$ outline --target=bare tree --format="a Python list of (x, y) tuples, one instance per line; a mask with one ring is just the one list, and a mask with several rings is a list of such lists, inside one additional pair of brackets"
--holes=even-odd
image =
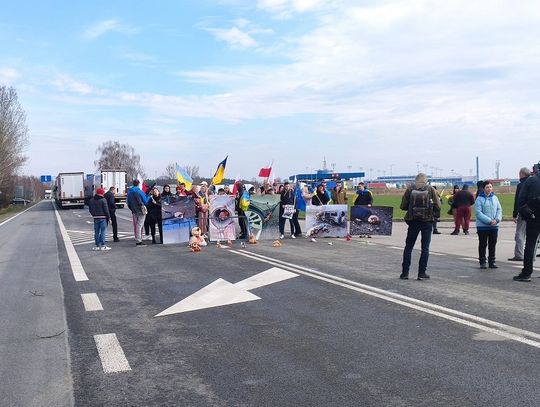
[(125, 170), (127, 173), (128, 179), (134, 179), (139, 175), (145, 178), (145, 174), (143, 168), (140, 163), (140, 156), (136, 154), (134, 148), (128, 144), (121, 144), (117, 141), (106, 141), (96, 149), (96, 154), (99, 154), (99, 158), (94, 162), (98, 170), (117, 169)]
[(0, 86), (0, 191), (6, 187), (8, 182), (17, 172), (27, 159), (23, 154), (24, 149), (28, 144), (28, 129), (26, 125), (26, 115), (19, 103), (16, 90), (12, 87)]
[(200, 178), (199, 171), (199, 166), (195, 165), (186, 165), (184, 168), (189, 175), (190, 175), (192, 179)]
[(168, 178), (169, 180), (173, 180), (176, 179), (176, 164), (171, 162), (166, 166), (164, 176)]

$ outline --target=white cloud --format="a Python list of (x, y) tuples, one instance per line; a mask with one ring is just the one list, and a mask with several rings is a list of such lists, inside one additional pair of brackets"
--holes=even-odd
[(211, 32), (218, 40), (226, 42), (231, 48), (240, 49), (250, 48), (257, 46), (257, 42), (249, 34), (242, 31), (238, 27), (233, 27), (229, 29), (208, 28), (207, 31)]
[(291, 18), (294, 14), (307, 12), (316, 10), (321, 7), (325, 6), (332, 5), (322, 0), (257, 0), (257, 6), (258, 8), (269, 12), (280, 18)]
[(89, 40), (93, 40), (106, 34), (110, 32), (115, 32), (120, 33), (126, 35), (132, 35), (138, 33), (139, 29), (135, 27), (125, 24), (115, 19), (106, 19), (94, 23), (90, 26), (85, 29), (82, 34), (83, 38)]
[(50, 83), (56, 87), (59, 91), (73, 93), (84, 96), (87, 96), (91, 94), (95, 91), (93, 87), (83, 82), (77, 80), (68, 75), (60, 75)]
[(19, 72), (16, 70), (12, 68), (6, 67), (8, 68), (0, 68), (0, 85), (4, 84), (5, 85), (10, 85), (14, 83), (16, 79), (17, 79), (21, 76)]

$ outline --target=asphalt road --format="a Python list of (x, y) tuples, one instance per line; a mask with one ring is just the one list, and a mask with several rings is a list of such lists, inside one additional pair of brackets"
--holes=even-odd
[[(479, 271), (474, 255), (477, 243), (474, 236), (435, 235), (430, 263), (431, 281), (399, 280), (404, 228), (396, 223), (393, 237), (351, 240), (321, 239), (314, 243), (306, 239), (284, 240), (283, 247), (275, 248), (268, 241), (242, 248), (237, 243), (230, 248), (205, 247), (201, 253), (191, 253), (186, 247), (157, 245), (134, 247), (129, 211), (118, 210), (122, 242), (111, 244), (113, 251), (93, 253), (92, 220), (86, 210), (65, 210), (58, 212), (61, 225), (50, 201), (42, 203), (0, 227), (0, 320), (3, 328), (0, 338), (0, 395), (4, 405), (150, 406), (540, 406), (538, 369), (540, 357), (540, 303), (537, 278), (531, 284), (511, 282), (511, 276), (519, 272), (515, 263), (503, 261), (511, 250), (511, 224), (501, 233), (499, 270)], [(182, 301), (178, 307), (192, 310), (155, 317)], [(212, 283), (198, 299), (190, 296)]]

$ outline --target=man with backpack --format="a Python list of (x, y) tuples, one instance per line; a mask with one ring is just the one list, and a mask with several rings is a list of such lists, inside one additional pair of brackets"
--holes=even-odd
[(408, 226), (405, 248), (403, 254), (402, 272), (399, 279), (408, 279), (413, 247), (420, 232), (421, 234), (421, 253), (418, 270), (417, 280), (425, 280), (430, 278), (426, 272), (427, 268), (429, 253), (429, 249), (433, 227), (434, 217), (434, 213), (440, 211), (441, 205), (439, 197), (433, 187), (428, 184), (427, 176), (420, 172), (415, 179), (415, 183), (407, 188), (402, 198), (400, 208), (406, 211), (404, 219)]

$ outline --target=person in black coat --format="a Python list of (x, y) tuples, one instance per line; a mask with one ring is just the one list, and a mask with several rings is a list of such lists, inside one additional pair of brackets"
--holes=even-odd
[(312, 205), (319, 206), (328, 204), (330, 200), (330, 198), (326, 192), (323, 185), (319, 184), (317, 187), (316, 192), (313, 196), (312, 201)]
[(298, 219), (298, 210), (296, 206), (296, 195), (294, 190), (290, 188), (289, 182), (285, 182), (284, 187), (280, 195), (279, 223), (280, 239), (284, 239), (284, 234), (285, 222), (287, 218), (283, 217), (285, 205), (291, 205), (295, 208), (291, 218), (289, 218), (290, 227), (291, 231), (291, 238), (301, 237), (301, 230), (300, 225)]
[(147, 206), (148, 208), (148, 213), (146, 218), (150, 229), (150, 233), (152, 237), (152, 243), (156, 245), (156, 225), (157, 223), (160, 236), (160, 243), (163, 244), (162, 212), (161, 198), (162, 196), (157, 188), (153, 188), (151, 195), (150, 194), (151, 199)]
[(110, 215), (107, 202), (104, 197), (105, 192), (103, 188), (97, 188), (95, 196), (89, 200), (89, 211), (94, 220), (94, 229), (95, 247), (91, 250), (111, 250), (106, 244), (106, 228), (107, 224), (110, 220)]
[(513, 281), (531, 281), (531, 275), (533, 271), (533, 263), (538, 240), (540, 233), (540, 163), (534, 165), (533, 169), (534, 175), (530, 177), (524, 182), (518, 197), (518, 207), (521, 215), (526, 221), (526, 236), (523, 267), (521, 273), (513, 277)]
[(115, 212), (116, 212), (115, 193), (115, 187), (111, 186), (104, 196), (107, 202), (110, 215), (111, 222), (113, 231), (113, 242), (119, 242), (117, 220)]

